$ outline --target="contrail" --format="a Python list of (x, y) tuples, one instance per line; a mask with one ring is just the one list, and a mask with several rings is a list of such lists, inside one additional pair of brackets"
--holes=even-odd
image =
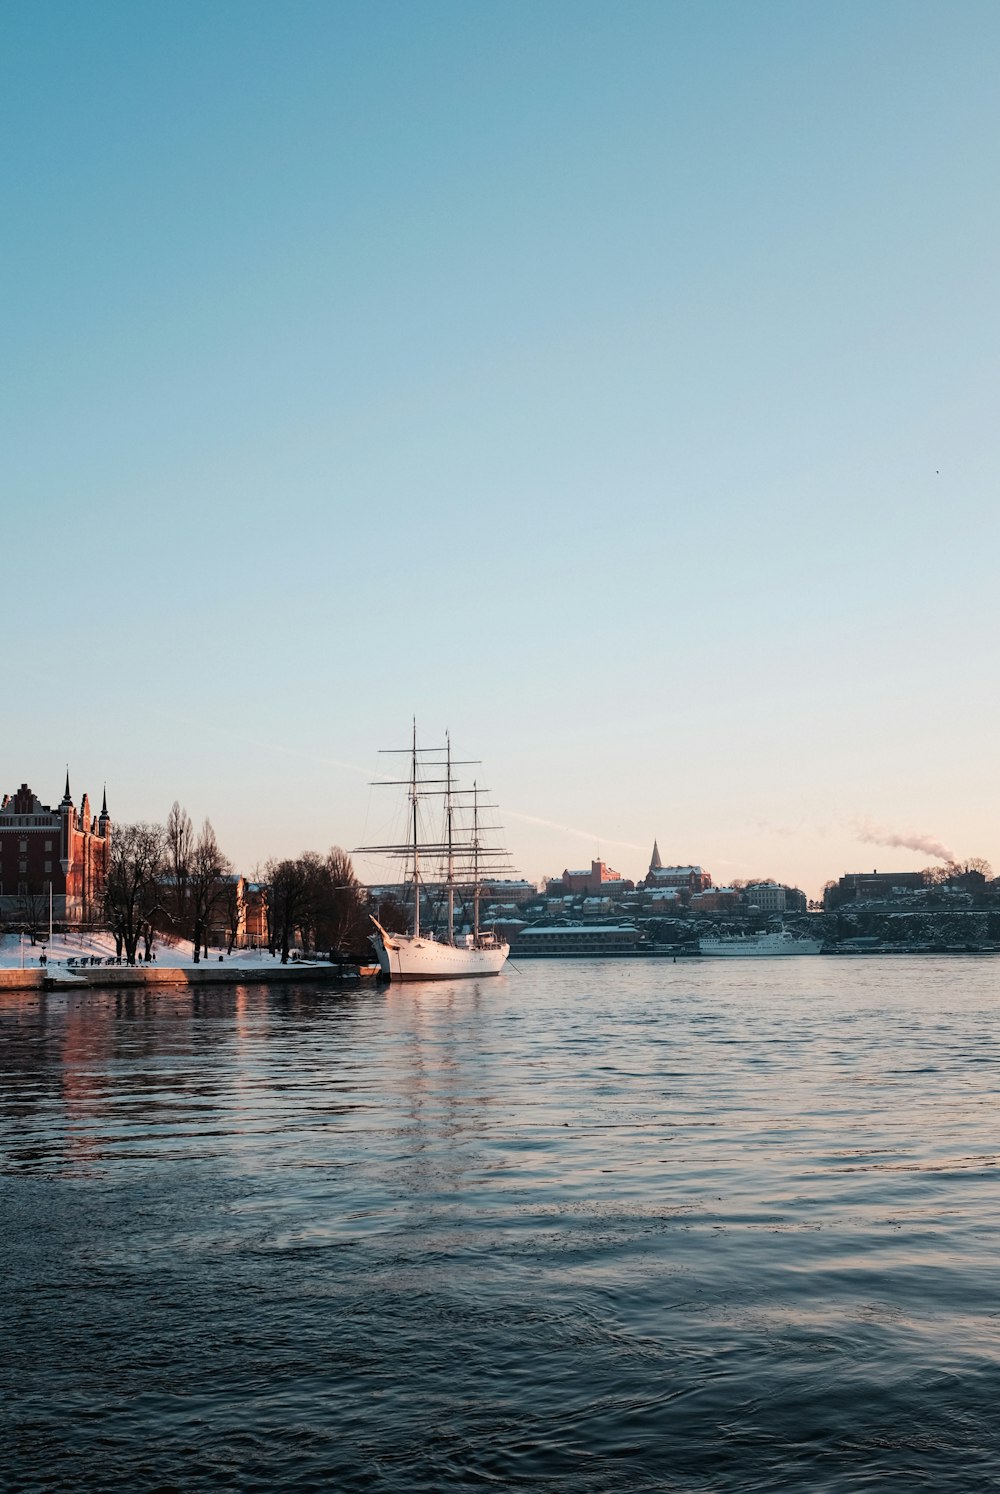
[(504, 808), (503, 813), (504, 818), (512, 819), (553, 829), (578, 838), (589, 841), (593, 844), (610, 845), (645, 852), (648, 847), (607, 837), (592, 831), (573, 827), (544, 818)]
[[(192, 718), (181, 712), (154, 707), (152, 713), (174, 722), (180, 722), (231, 740), (237, 740), (245, 746), (248, 742), (261, 750), (347, 771), (374, 783), (393, 782), (376, 772), (373, 776), (371, 769), (336, 758), (281, 744), (266, 741), (259, 738), (248, 738), (235, 730)], [(504, 808), (504, 817), (549, 828), (595, 844), (608, 845), (644, 852), (648, 847), (607, 837), (592, 831), (569, 826), (540, 817)]]
[(290, 746), (265, 741), (259, 738), (249, 738), (244, 734), (235, 730), (192, 718), (180, 712), (153, 707), (151, 713), (174, 723), (180, 722), (203, 731), (208, 731), (228, 740), (237, 741), (244, 745), (250, 744), (264, 751), (315, 763), (319, 765), (338, 768), (358, 775), (366, 779), (370, 778), (370, 770), (353, 763)]
[(862, 842), (890, 847), (902, 848), (926, 854), (947, 863), (957, 860), (954, 852), (934, 836), (920, 832), (897, 832), (864, 819), (856, 823), (857, 838)]

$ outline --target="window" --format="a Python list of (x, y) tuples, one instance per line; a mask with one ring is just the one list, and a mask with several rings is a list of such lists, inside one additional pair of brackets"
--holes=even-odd
[(51, 874), (52, 870), (52, 863), (50, 860), (46, 860), (44, 864), (44, 870), (46, 874)]
[(19, 845), (19, 849), (22, 854), (26, 853), (28, 848), (28, 844), (26, 839), (21, 839)]
[(19, 860), (19, 873), (23, 874), (27, 873), (27, 860)]
[(47, 853), (52, 850), (52, 840), (46, 840), (44, 844), (44, 848)]

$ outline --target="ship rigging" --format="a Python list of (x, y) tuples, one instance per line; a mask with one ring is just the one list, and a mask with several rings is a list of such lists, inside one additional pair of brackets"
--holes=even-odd
[[(373, 942), (383, 974), (392, 980), (445, 979), (500, 973), (509, 953), (507, 942), (481, 923), (483, 880), (511, 870), (507, 851), (483, 838), (500, 827), (483, 823), (482, 812), (497, 806), (483, 802), (484, 791), (475, 779), (468, 789), (457, 786), (454, 768), (478, 766), (476, 761), (454, 761), (448, 732), (443, 747), (419, 748), (414, 720), (412, 742), (407, 749), (388, 749), (393, 756), (404, 752), (411, 759), (408, 779), (379, 781), (408, 789), (408, 840), (395, 844), (361, 847), (358, 851), (404, 858), (412, 886), (412, 933), (388, 932), (373, 916)], [(443, 891), (447, 908), (444, 932), (421, 929), (421, 893), (433, 886)], [(437, 840), (423, 838), (420, 811), (422, 800), (439, 797), (443, 799), (443, 828)], [(456, 897), (472, 900), (471, 928), (456, 928)], [(424, 878), (426, 867), (438, 869), (434, 880)], [(427, 776), (443, 770), (444, 777)]]

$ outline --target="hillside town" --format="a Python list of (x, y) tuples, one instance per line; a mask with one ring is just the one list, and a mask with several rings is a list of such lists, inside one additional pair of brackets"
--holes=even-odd
[(911, 952), (1000, 948), (1000, 878), (994, 878), (988, 862), (978, 859), (915, 871), (878, 871), (847, 873), (827, 883), (821, 901), (809, 900), (801, 889), (767, 878), (740, 880), (716, 887), (710, 873), (699, 865), (664, 865), (655, 841), (646, 876), (633, 884), (599, 859), (585, 869), (567, 869), (534, 893), (525, 892), (523, 884), (494, 884), (486, 911), (518, 953), (669, 950), (692, 951), (705, 936), (749, 933), (783, 926), (838, 952)]
[[(55, 931), (108, 931), (118, 958), (130, 964), (156, 959), (156, 949), (187, 944), (193, 961), (236, 951), (266, 950), (283, 962), (305, 954), (365, 959), (372, 915), (388, 930), (405, 931), (412, 916), (412, 886), (405, 881), (364, 887), (358, 880), (349, 854), (337, 847), (239, 870), (223, 853), (208, 819), (196, 833), (187, 812), (176, 801), (163, 824), (114, 824), (105, 790), (96, 814), (87, 793), (76, 803), (67, 773), (63, 797), (54, 808), (42, 802), (26, 783), (0, 799), (0, 933), (43, 946)], [(646, 875), (633, 882), (599, 859), (536, 882), (484, 877), (478, 889), (482, 919), (508, 941), (515, 955), (695, 953), (701, 939), (784, 928), (820, 942), (831, 953), (1000, 949), (1000, 880), (982, 859), (912, 871), (848, 872), (827, 884), (821, 901), (810, 901), (802, 890), (767, 876), (716, 885), (710, 872), (696, 864), (665, 864), (654, 840)], [(429, 931), (443, 926), (444, 887), (430, 879), (421, 884), (421, 925)]]

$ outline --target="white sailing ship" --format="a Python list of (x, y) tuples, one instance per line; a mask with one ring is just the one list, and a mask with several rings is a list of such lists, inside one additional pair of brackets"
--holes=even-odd
[[(505, 852), (482, 841), (483, 826), (480, 819), (482, 791), (475, 782), (470, 790), (458, 789), (454, 779), (449, 735), (444, 748), (419, 749), (414, 722), (412, 746), (405, 750), (411, 758), (410, 777), (403, 782), (409, 791), (409, 840), (402, 844), (362, 847), (359, 851), (405, 857), (412, 882), (413, 909), (411, 933), (389, 932), (372, 916), (375, 932), (371, 937), (382, 975), (393, 981), (452, 979), (499, 974), (509, 954), (509, 945), (491, 929), (480, 927), (481, 879), (490, 872), (509, 871)], [(446, 900), (446, 925), (440, 933), (421, 929), (421, 894), (425, 885), (424, 866), (436, 862), (444, 877), (438, 881)], [(420, 804), (425, 798), (437, 796), (444, 799), (444, 832), (438, 841), (427, 840), (421, 831)], [(456, 894), (471, 893), (472, 912), (471, 929), (456, 929)], [(426, 769), (444, 769), (445, 778), (427, 778)]]
[(798, 936), (787, 930), (782, 929), (776, 932), (729, 936), (707, 937), (699, 941), (700, 952), (703, 956), (739, 958), (808, 955), (818, 954), (822, 947), (822, 941)]

